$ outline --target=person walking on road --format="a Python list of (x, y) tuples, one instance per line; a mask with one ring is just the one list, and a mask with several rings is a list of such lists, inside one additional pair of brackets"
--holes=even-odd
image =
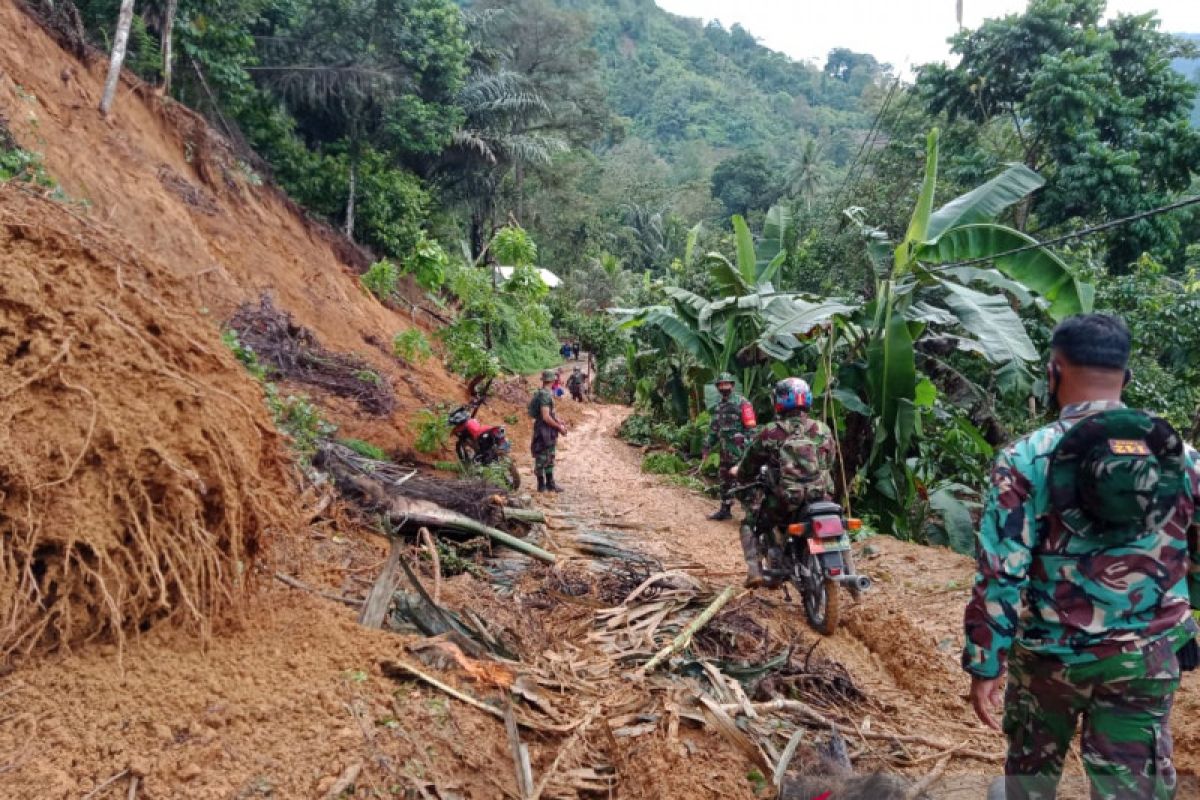
[(555, 482), (554, 469), (558, 435), (566, 435), (567, 427), (560, 422), (554, 412), (554, 393), (552, 389), (559, 376), (553, 368), (542, 371), (542, 386), (534, 394), (528, 406), (528, 414), (534, 421), (534, 427), (531, 446), (538, 492), (562, 492)]
[[(964, 618), (966, 642), (961, 663), (972, 678), (970, 700), (980, 720), (1008, 736), (1003, 795), (1010, 800), (1053, 799), (1078, 720), (1082, 720), (1082, 755), (1094, 800), (1169, 800), (1177, 790), (1168, 720), (1182, 671), (1196, 668), (1196, 624), (1189, 609), (1200, 602), (1200, 555), (1195, 546), (1200, 527), (1200, 459), (1166, 420), (1123, 406), (1120, 394), (1129, 377), (1130, 334), (1121, 318), (1089, 313), (1064, 320), (1053, 332), (1046, 381), (1052, 401), (1062, 409), (1058, 420), (1016, 441), (996, 456), (979, 533), (978, 574)], [(1002, 723), (997, 720), (1006, 670)]]
[(702, 457), (705, 461), (714, 447), (719, 447), (719, 473), (721, 492), (719, 510), (707, 518), (711, 520), (727, 520), (732, 518), (732, 512), (734, 479), (731, 470), (740, 460), (756, 425), (756, 418), (752, 404), (739, 394), (734, 393), (735, 384), (734, 377), (728, 373), (721, 373), (713, 382), (721, 397), (712, 411), (710, 427)]
[(580, 402), (584, 402), (583, 390), (584, 382), (584, 377), (580, 366), (575, 366), (567, 381), (567, 387), (573, 400)]

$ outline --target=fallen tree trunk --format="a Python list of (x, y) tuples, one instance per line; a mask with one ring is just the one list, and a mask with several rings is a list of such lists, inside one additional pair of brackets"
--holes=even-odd
[(530, 523), (546, 523), (546, 517), (542, 512), (534, 510), (515, 508), (505, 506), (501, 508), (501, 513), (506, 520), (513, 520)]
[(500, 530), (484, 524), (466, 516), (426, 501), (403, 497), (390, 497), (387, 506), (387, 515), (391, 523), (398, 529), (405, 527), (424, 527), (456, 530), (486, 536), (506, 546), (547, 563), (554, 563), (557, 559), (552, 553)]

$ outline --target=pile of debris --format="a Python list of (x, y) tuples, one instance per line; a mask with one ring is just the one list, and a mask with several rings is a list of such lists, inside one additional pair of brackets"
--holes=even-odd
[(263, 293), (257, 306), (247, 303), (240, 307), (227, 324), (237, 333), (239, 342), (253, 351), (260, 365), (266, 369), (270, 379), (284, 379), (319, 388), (334, 395), (353, 399), (367, 413), (378, 416), (387, 416), (395, 410), (396, 402), (394, 391), (388, 381), (366, 362), (357, 356), (329, 351), (322, 347), (313, 333), (293, 320), (290, 314), (275, 307), (269, 295)]

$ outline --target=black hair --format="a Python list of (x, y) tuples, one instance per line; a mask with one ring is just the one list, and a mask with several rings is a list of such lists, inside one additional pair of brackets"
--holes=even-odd
[(1078, 315), (1065, 319), (1055, 327), (1051, 337), (1051, 347), (1059, 351), (1066, 360), (1075, 366), (1117, 370), (1122, 370), (1126, 368), (1131, 353), (1131, 335), (1123, 319), (1114, 315), (1093, 313)]

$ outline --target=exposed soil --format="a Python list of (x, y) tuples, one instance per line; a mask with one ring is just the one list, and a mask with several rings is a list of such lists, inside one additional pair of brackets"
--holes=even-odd
[[(70, 57), (9, 0), (0, 0), (0, 114), (19, 144), (41, 152), (50, 171), (84, 208), (0, 193), (0, 576), (0, 619), (13, 635), (0, 649), (37, 649), (0, 678), (0, 796), (7, 798), (301, 798), (340, 797), (491, 798), (520, 796), (504, 722), (418, 680), (394, 679), (384, 663), (417, 665), (455, 689), (501, 708), (514, 674), (530, 678), (517, 708), (535, 782), (550, 774), (546, 798), (753, 798), (761, 795), (761, 748), (697, 710), (695, 697), (716, 684), (696, 655), (743, 668), (781, 657), (779, 668), (745, 684), (748, 701), (796, 697), (847, 732), (842, 744), (822, 725), (809, 725), (796, 764), (806, 772), (825, 772), (840, 746), (859, 773), (888, 772), (907, 782), (926, 774), (955, 749), (930, 797), (980, 798), (998, 767), (1001, 737), (983, 729), (966, 707), (967, 681), (957, 665), (961, 614), (973, 565), (955, 553), (875, 537), (857, 547), (858, 564), (877, 584), (859, 603), (844, 599), (842, 630), (824, 639), (807, 628), (793, 593), (738, 591), (682, 660), (643, 680), (634, 668), (725, 587), (742, 580), (735, 523), (706, 521), (713, 501), (640, 472), (641, 452), (614, 437), (627, 408), (561, 403), (572, 430), (560, 445), (561, 496), (539, 496), (550, 520), (538, 540), (560, 559), (550, 568), (480, 545), (434, 590), (444, 608), (476, 617), (519, 661), (473, 660), (415, 634), (364, 629), (355, 611), (384, 561), (386, 547), (321, 487), (294, 484), (256, 387), (219, 340), (220, 326), (263, 293), (317, 344), (381, 374), (396, 402), (380, 416), (363, 412), (358, 396), (309, 387), (340, 432), (410, 456), (414, 412), (465, 395), (436, 359), (411, 369), (390, 356), (391, 336), (429, 319), (384, 307), (358, 286), (364, 255), (252, 177), (203, 121), (129, 78), (120, 90), (115, 117), (103, 121), (95, 110), (104, 64)], [(526, 391), (518, 382), (496, 388), (480, 419), (506, 424), (528, 475)], [(1178, 767), (1187, 775), (1200, 769), (1197, 678), (1188, 676), (1174, 716)], [(765, 717), (732, 727), (760, 732), (769, 750), (781, 750), (793, 726)], [(426, 587), (438, 584), (416, 544), (405, 552)], [(1079, 759), (1073, 756), (1063, 797), (1081, 797)], [(647, 610), (669, 624), (636, 628)], [(163, 625), (170, 616), (192, 620), (192, 626)], [(622, 600), (643, 589), (641, 607)], [(919, 735), (938, 745), (896, 738)]]

